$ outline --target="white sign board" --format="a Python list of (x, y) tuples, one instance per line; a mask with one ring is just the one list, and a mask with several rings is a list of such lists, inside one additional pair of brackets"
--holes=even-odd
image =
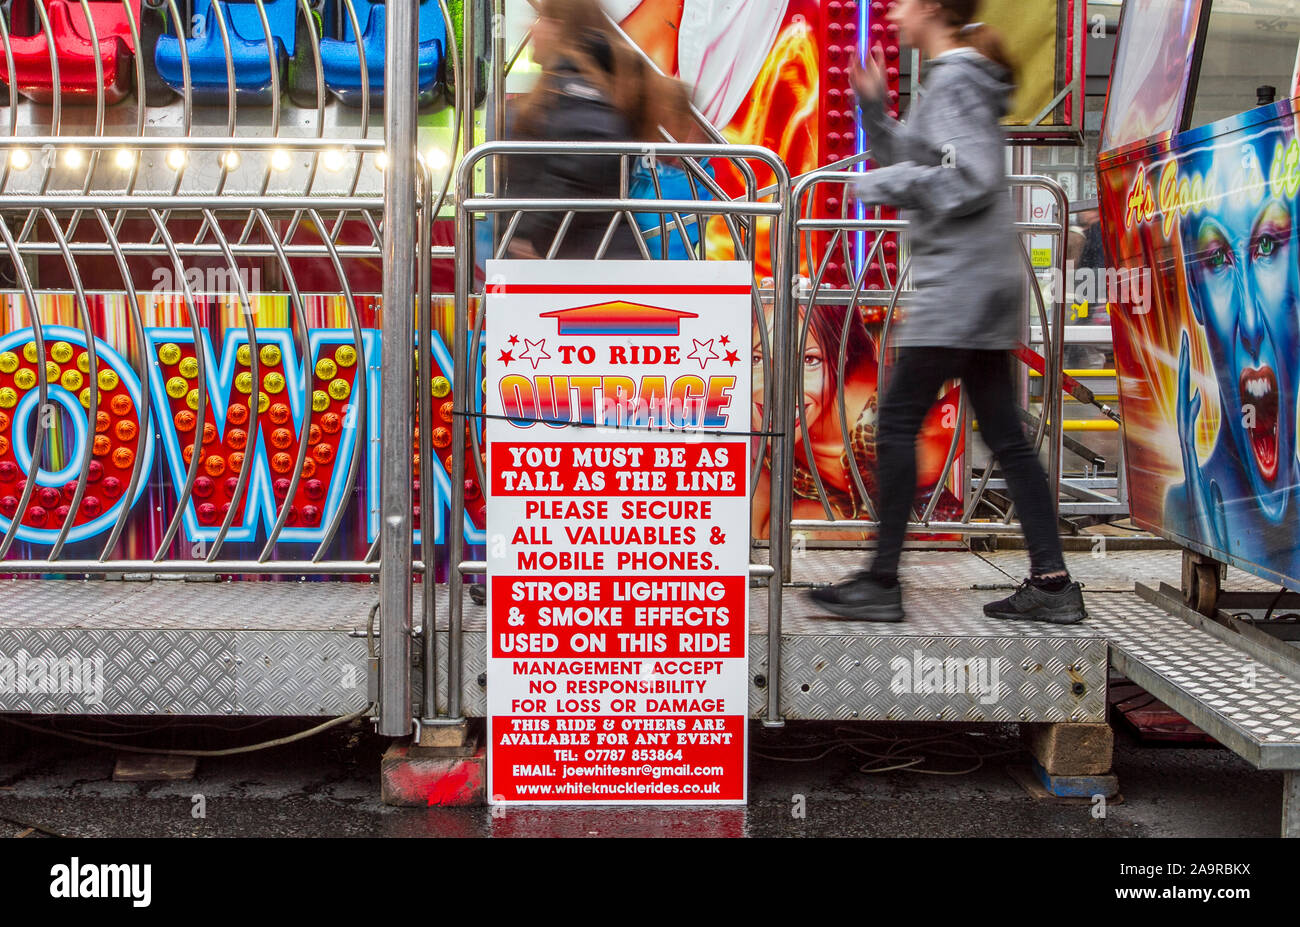
[(718, 804), (745, 802), (751, 393), (751, 266), (743, 262), (490, 261), (486, 305), (488, 652), (489, 795), (497, 803)]

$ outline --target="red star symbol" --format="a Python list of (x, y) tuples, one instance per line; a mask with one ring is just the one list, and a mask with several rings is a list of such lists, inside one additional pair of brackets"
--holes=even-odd
[(498, 359), (498, 360), (508, 366), (514, 359), (511, 352), (507, 350), (502, 350)]
[(733, 365), (741, 360), (740, 359), (737, 351), (728, 351), (724, 359), (729, 365)]
[(720, 337), (719, 341), (721, 345), (725, 346), (729, 344), (730, 340), (729, 336), (724, 335)]
[(519, 340), (518, 336), (513, 335), (508, 339), (508, 343), (513, 346), (517, 344)]

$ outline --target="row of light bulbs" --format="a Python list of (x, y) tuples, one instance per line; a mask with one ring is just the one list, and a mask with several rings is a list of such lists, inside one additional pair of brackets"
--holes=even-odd
[[(328, 149), (322, 154), (321, 162), (326, 171), (337, 172), (343, 169), (347, 161), (346, 152), (336, 149)], [(435, 148), (419, 155), (420, 159), (437, 171), (445, 170), (450, 164), (446, 151)], [(271, 169), (280, 172), (288, 171), (293, 165), (294, 160), (290, 151), (285, 149), (272, 149), (270, 157)], [(23, 172), (33, 164), (32, 152), (22, 148), (14, 148), (9, 155), (9, 166), (15, 170)], [(71, 169), (79, 169), (85, 166), (87, 159), (86, 151), (71, 146), (63, 151), (62, 160), (64, 165)], [(137, 155), (133, 150), (121, 148), (113, 152), (113, 162), (119, 169), (128, 170), (135, 166)], [(167, 152), (165, 160), (169, 168), (180, 171), (188, 161), (188, 153), (182, 148), (173, 148)], [(220, 162), (227, 171), (237, 170), (242, 162), (238, 151), (230, 150), (221, 155)], [(381, 172), (386, 169), (388, 161), (387, 154), (381, 151), (375, 155), (374, 166)]]

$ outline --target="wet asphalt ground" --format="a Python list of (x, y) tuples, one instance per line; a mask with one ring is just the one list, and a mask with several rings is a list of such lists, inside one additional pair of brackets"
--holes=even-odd
[[(1140, 744), (1124, 730), (1117, 731), (1114, 766), (1122, 796), (1101, 809), (1090, 802), (1032, 798), (1007, 769), (1029, 764), (1014, 727), (798, 723), (777, 732), (751, 727), (750, 802), (746, 808), (716, 809), (684, 808), (392, 808), (381, 803), (377, 770), (386, 742), (360, 721), (295, 744), (240, 756), (200, 759), (194, 779), (184, 781), (114, 782), (115, 751), (16, 729), (0, 721), (0, 837), (298, 836), (543, 837), (765, 836), (770, 837), (1275, 837), (1280, 829), (1282, 776), (1256, 770), (1224, 748)], [(185, 719), (169, 723), (135, 719), (27, 719), (31, 722), (100, 739), (160, 748), (214, 749), (265, 741), (311, 726), (311, 722)]]

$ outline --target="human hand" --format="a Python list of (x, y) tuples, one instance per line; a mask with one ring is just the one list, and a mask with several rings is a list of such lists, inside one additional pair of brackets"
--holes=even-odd
[(863, 65), (855, 54), (852, 59), (849, 74), (851, 85), (860, 100), (879, 101), (883, 100), (887, 93), (888, 87), (885, 76), (886, 68), (883, 49), (876, 47), (871, 50), (871, 55)]

